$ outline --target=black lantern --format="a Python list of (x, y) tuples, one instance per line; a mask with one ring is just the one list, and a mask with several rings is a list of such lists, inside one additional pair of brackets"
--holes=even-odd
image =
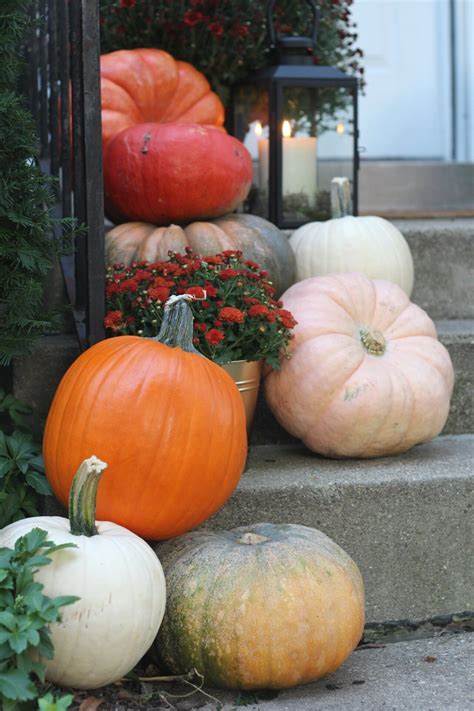
[(268, 0), (267, 5), (267, 18), (269, 38), (272, 49), (273, 64), (256, 72), (244, 82), (233, 87), (232, 108), (233, 132), (247, 147), (252, 155), (254, 168), (252, 189), (244, 206), (245, 211), (264, 217), (282, 228), (294, 228), (309, 221), (330, 219), (331, 215), (330, 202), (330, 184), (333, 177), (346, 177), (351, 181), (353, 214), (357, 214), (358, 129), (357, 118), (357, 80), (336, 68), (315, 65), (312, 52), (316, 45), (320, 11), (316, 1), (307, 0), (313, 14), (312, 37), (288, 36), (276, 37), (272, 14), (277, 0)]

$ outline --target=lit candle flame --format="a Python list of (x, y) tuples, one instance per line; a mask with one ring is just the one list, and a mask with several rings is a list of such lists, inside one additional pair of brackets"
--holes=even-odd
[(345, 127), (344, 123), (341, 122), (336, 125), (336, 133), (341, 135), (342, 134), (345, 132)]
[(263, 128), (261, 122), (257, 120), (255, 123), (254, 127), (254, 131), (256, 135), (257, 136), (261, 136), (263, 132)]
[(291, 126), (289, 121), (288, 120), (284, 120), (282, 126), (282, 135), (285, 137), (291, 137)]

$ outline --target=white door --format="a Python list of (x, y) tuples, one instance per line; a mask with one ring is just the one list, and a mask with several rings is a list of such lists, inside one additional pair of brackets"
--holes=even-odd
[(364, 52), (364, 63), (367, 83), (365, 93), (360, 99), (360, 142), (362, 159), (452, 160), (452, 107), (450, 39), (450, 0), (355, 0), (351, 13), (357, 25), (358, 38), (356, 43)]

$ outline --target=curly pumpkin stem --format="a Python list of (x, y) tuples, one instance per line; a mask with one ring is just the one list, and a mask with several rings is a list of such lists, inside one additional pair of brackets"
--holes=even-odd
[(385, 338), (381, 332), (377, 330), (371, 332), (365, 329), (360, 329), (360, 340), (365, 349), (369, 354), (379, 356), (384, 354), (386, 347), (386, 342)]
[(189, 303), (196, 299), (190, 294), (172, 295), (167, 301), (164, 308), (164, 313), (160, 330), (157, 336), (151, 339), (173, 348), (178, 346), (184, 351), (196, 354), (205, 357), (193, 346), (193, 324), (194, 318)]
[(103, 471), (107, 468), (107, 464), (93, 455), (82, 462), (75, 475), (71, 486), (69, 498), (69, 512), (70, 530), (73, 535), (84, 535), (89, 537), (98, 534), (95, 523), (96, 503), (97, 490)]

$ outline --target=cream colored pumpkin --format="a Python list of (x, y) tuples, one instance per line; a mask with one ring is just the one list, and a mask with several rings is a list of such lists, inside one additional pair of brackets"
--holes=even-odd
[(413, 289), (414, 273), (413, 262), (409, 246), (400, 231), (387, 220), (374, 216), (361, 217), (345, 216), (322, 222), (313, 222), (302, 226), (292, 234), (289, 241), (295, 255), (296, 263), (296, 280), (300, 281), (310, 277), (352, 271), (357, 271), (363, 273), (370, 278), (386, 279), (397, 284), (410, 296)]
[[(42, 516), (24, 519), (11, 524), (0, 531), (0, 547), (12, 547), (17, 539), (35, 528), (46, 530), (54, 544), (73, 543), (77, 546), (52, 553), (53, 563), (38, 570), (34, 578), (44, 585), (44, 594), (49, 596), (76, 595), (80, 600), (61, 609), (62, 621), (51, 626), (51, 636), (55, 651), (53, 660), (43, 660), (46, 667), (46, 679), (61, 686), (92, 689), (114, 682), (130, 671), (147, 651), (156, 636), (164, 614), (166, 595), (165, 580), (160, 562), (149, 545), (125, 528), (110, 522), (97, 522), (97, 535), (79, 535), (71, 533), (72, 523), (67, 518)], [(89, 475), (100, 475), (105, 465), (94, 457), (85, 462)], [(96, 513), (94, 501), (92, 516)]]
[(312, 450), (330, 457), (372, 457), (395, 454), (433, 438), (442, 430), (448, 415), (454, 375), (449, 353), (438, 340), (434, 323), (423, 310), (410, 302), (404, 291), (393, 283), (382, 280), (370, 280), (362, 274), (348, 273), (307, 279), (292, 286), (281, 297), (285, 308), (289, 309), (297, 321), (291, 348), (291, 359), (283, 361), (281, 370), (270, 372), (265, 380), (265, 397), (276, 418), (291, 434), (300, 439)]

